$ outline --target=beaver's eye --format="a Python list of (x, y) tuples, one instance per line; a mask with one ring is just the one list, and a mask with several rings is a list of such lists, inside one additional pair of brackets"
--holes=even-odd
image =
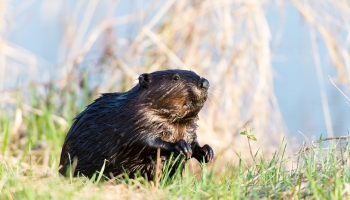
[(176, 74), (173, 78), (173, 80), (177, 81), (178, 80), (181, 78), (177, 75)]

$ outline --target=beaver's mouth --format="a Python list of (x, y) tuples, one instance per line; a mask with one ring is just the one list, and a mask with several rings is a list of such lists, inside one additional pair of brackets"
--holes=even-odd
[(199, 100), (192, 100), (186, 101), (184, 105), (183, 106), (184, 111), (183, 112), (182, 116), (178, 117), (182, 120), (181, 121), (185, 120), (186, 121), (191, 120), (196, 118), (199, 112), (202, 108), (203, 107), (205, 102), (207, 98), (206, 94), (204, 97)]
[[(208, 93), (206, 89), (202, 89), (195, 85), (191, 85), (185, 90), (180, 91), (177, 96), (178, 98), (170, 100), (171, 104), (176, 105), (170, 109), (165, 112), (162, 112), (162, 114), (166, 114), (170, 116), (169, 120), (173, 123), (174, 122), (186, 123), (197, 118), (198, 114), (204, 105), (207, 99), (208, 95)], [(183, 100), (181, 104), (179, 100)], [(164, 111), (164, 109), (159, 110)]]
[(198, 110), (198, 111), (204, 106), (205, 100), (201, 100), (203, 101), (194, 101), (188, 102), (185, 106), (187, 109), (191, 111), (192, 110)]

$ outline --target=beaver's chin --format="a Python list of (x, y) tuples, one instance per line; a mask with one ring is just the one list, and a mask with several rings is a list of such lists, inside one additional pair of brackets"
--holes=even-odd
[(181, 122), (186, 122), (194, 120), (197, 118), (199, 112), (204, 105), (205, 101), (198, 101), (196, 102), (192, 101), (194, 102), (190, 102), (186, 103), (183, 107), (183, 110), (181, 115), (178, 115), (178, 117), (176, 121)]

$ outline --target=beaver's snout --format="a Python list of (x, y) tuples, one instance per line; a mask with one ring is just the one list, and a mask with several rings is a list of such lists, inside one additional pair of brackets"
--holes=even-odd
[(210, 85), (208, 80), (204, 78), (201, 78), (200, 83), (200, 88), (203, 89), (208, 90), (208, 89)]

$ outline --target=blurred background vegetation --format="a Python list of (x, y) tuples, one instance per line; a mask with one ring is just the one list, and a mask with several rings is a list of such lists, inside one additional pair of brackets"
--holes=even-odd
[[(309, 0), (207, 0), (154, 0), (150, 1), (134, 0), (127, 1), (109, 0), (72, 1), (60, 0), (6, 0), (0, 2), (0, 160), (6, 158), (10, 162), (27, 164), (32, 161), (43, 167), (57, 166), (62, 143), (74, 117), (103, 92), (127, 91), (136, 84), (138, 74), (172, 68), (192, 70), (211, 81), (210, 97), (199, 117), (198, 137), (201, 144), (209, 143), (225, 162), (233, 160), (238, 151), (244, 159), (250, 157), (247, 139), (239, 135), (247, 121), (251, 122), (257, 142), (251, 143), (254, 152), (262, 148), (264, 153), (270, 155), (286, 135), (288, 147), (298, 144), (297, 131), (312, 125), (316, 129), (306, 128), (308, 137), (321, 134), (325, 136), (346, 135), (348, 106), (337, 91), (329, 83), (325, 75), (330, 74), (335, 82), (345, 91), (349, 91), (350, 58), (349, 54), (350, 6), (347, 1)], [(334, 111), (336, 118), (331, 116), (335, 108), (339, 111)]]

